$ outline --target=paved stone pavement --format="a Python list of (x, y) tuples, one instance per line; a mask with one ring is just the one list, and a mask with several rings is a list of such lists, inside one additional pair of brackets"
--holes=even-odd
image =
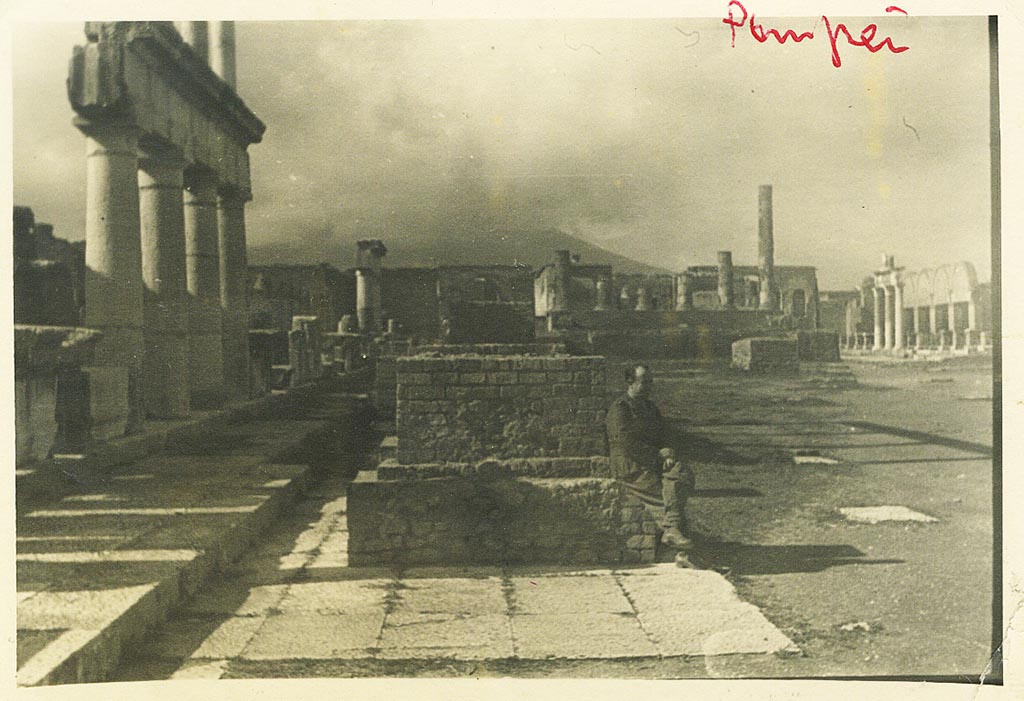
[(731, 584), (716, 572), (680, 569), (671, 563), (625, 569), (580, 569), (496, 567), (459, 567), (392, 569), (347, 567), (344, 482), (338, 479), (309, 500), (220, 581), (197, 596), (120, 670), (115, 680), (174, 678), (218, 678), (232, 675), (232, 668), (245, 668), (248, 677), (265, 662), (302, 660), (416, 661), (441, 660), (589, 660), (793, 652), (793, 644), (753, 606), (738, 599)]

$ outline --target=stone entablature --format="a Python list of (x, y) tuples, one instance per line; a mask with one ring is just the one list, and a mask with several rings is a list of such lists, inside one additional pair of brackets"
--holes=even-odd
[(141, 141), (154, 140), (176, 147), (185, 161), (217, 172), (218, 184), (234, 186), (245, 192), (251, 189), (247, 145), (261, 141), (265, 126), (249, 109), (231, 87), (182, 38), (171, 22), (87, 22), (85, 28), (88, 44), (74, 48), (67, 91), (73, 108), (84, 119), (91, 121), (120, 120), (139, 128)]

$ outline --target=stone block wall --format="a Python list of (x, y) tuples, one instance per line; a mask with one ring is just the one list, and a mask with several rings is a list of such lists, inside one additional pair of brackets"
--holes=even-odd
[(595, 478), (559, 479), (487, 479), (460, 477), (418, 480), (378, 480), (372, 472), (364, 472), (348, 488), (349, 561), (352, 566), (545, 563), (558, 564), (623, 564), (655, 561), (658, 529), (653, 516), (615, 480)]
[(840, 361), (839, 340), (839, 334), (834, 331), (800, 331), (797, 335), (798, 351), (800, 360), (825, 362), (836, 362)]
[(584, 456), (605, 454), (604, 420), (607, 406), (605, 360), (599, 356), (569, 357), (476, 356), (425, 357), (415, 356), (396, 359), (398, 460), (401, 464), (474, 461), (493, 456), (516, 457)]
[[(463, 354), (486, 355), (553, 355), (565, 352), (565, 345), (557, 343), (521, 343), (517, 344), (435, 344), (420, 346), (417, 350), (419, 354), (459, 355)], [(373, 397), (374, 406), (381, 415), (394, 417), (396, 410), (396, 398), (397, 390), (395, 368), (396, 354), (386, 354), (375, 358), (375, 367)]]
[(797, 372), (799, 368), (799, 359), (798, 344), (795, 339), (771, 338), (747, 338), (735, 342), (732, 347), (732, 367), (746, 371), (769, 372)]

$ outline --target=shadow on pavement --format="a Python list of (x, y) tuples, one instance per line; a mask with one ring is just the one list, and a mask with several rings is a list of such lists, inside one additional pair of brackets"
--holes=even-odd
[(763, 545), (704, 540), (698, 542), (700, 557), (714, 567), (726, 567), (735, 575), (756, 575), (819, 572), (832, 567), (851, 564), (902, 564), (904, 559), (864, 559), (864, 553), (851, 545), (809, 544), (783, 545)]

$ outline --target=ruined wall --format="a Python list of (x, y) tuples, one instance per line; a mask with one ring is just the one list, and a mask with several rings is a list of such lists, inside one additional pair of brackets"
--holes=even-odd
[(835, 331), (798, 331), (797, 338), (799, 359), (808, 361), (825, 362), (836, 362), (840, 361), (839, 340), (839, 334)]
[(401, 464), (473, 461), (492, 456), (515, 457), (544, 456), (585, 456), (605, 454), (604, 421), (607, 401), (604, 357), (453, 356), (448, 358), (415, 356), (396, 360), (398, 460)]
[(435, 270), (430, 268), (383, 268), (381, 285), (382, 313), (384, 319), (394, 319), (397, 333), (404, 337), (411, 337), (421, 341), (437, 339), (440, 328), (440, 315), (437, 296), (437, 275)]
[[(250, 328), (273, 328), (285, 331), (290, 330), (293, 316), (317, 316), (322, 333), (335, 332), (338, 321), (349, 306), (354, 310), (354, 277), (348, 282), (344, 273), (327, 264), (314, 265), (265, 265), (248, 267), (249, 313)], [(347, 293), (351, 286), (351, 296)]]
[(670, 274), (653, 275), (618, 273), (612, 276), (611, 305), (616, 308), (624, 310), (634, 309), (637, 304), (638, 292), (642, 287), (646, 292), (649, 309), (665, 310), (672, 310), (675, 306), (675, 286), (674, 276)]
[[(565, 346), (557, 343), (531, 343), (524, 344), (436, 344), (421, 346), (415, 350), (419, 354), (426, 353), (444, 355), (471, 354), (482, 355), (552, 355), (565, 353)], [(376, 357), (375, 362), (373, 397), (373, 405), (382, 416), (394, 416), (396, 408), (396, 396), (397, 384), (395, 363), (399, 354), (386, 354)]]
[(642, 504), (613, 480), (594, 478), (558, 479), (494, 479), (452, 478), (381, 481), (363, 472), (348, 488), (349, 563), (355, 566), (407, 564), (509, 564), (513, 563), (600, 564), (611, 565), (654, 561), (658, 526)]
[(768, 338), (747, 338), (733, 343), (733, 367), (744, 371), (765, 372), (795, 372), (799, 370), (799, 361), (798, 342), (794, 339)]
[(744, 337), (772, 335), (782, 330), (772, 325), (771, 313), (760, 310), (716, 310), (695, 308), (690, 310), (637, 312), (626, 310), (556, 313), (549, 317), (550, 331), (543, 327), (538, 332), (538, 338), (564, 341), (572, 352), (613, 356), (713, 359), (731, 357), (732, 343)]

